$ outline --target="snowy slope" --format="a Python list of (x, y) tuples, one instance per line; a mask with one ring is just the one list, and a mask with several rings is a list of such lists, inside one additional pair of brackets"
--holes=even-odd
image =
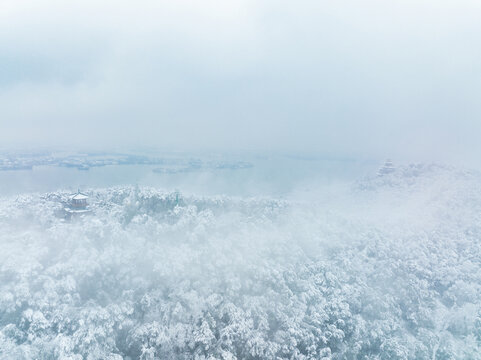
[(351, 189), (330, 196), (328, 201), (286, 201), (278, 199), (180, 196), (150, 188), (125, 187), (89, 190), (92, 215), (66, 222), (58, 215), (68, 194), (63, 192), (0, 199), (0, 358), (121, 359), (191, 358), (242, 359), (481, 359), (481, 180), (477, 174), (437, 165), (411, 165), (386, 176), (360, 180)]

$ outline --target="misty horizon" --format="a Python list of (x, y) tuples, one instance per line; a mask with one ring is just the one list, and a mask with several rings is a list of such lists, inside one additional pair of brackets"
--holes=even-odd
[(481, 45), (481, 3), (473, 0), (339, 0), (335, 1), (173, 0), (99, 0), (69, 1), (43, 0), (1, 0), (0, 5), (0, 360), (283, 360), (481, 360)]
[(481, 89), (481, 51), (474, 41), (481, 35), (480, 8), (476, 1), (466, 0), (456, 2), (410, 1), (395, 4), (377, 1), (356, 2), (345, 0), (334, 3), (306, 1), (295, 4), (272, 2), (234, 1), (227, 4), (213, 0), (198, 4), (192, 1), (161, 2), (144, 1), (136, 6), (123, 2), (84, 2), (75, 5), (44, 0), (18, 2), (4, 1), (0, 8), (0, 69), (1, 144), (8, 147), (53, 146), (98, 147), (148, 146), (191, 151), (213, 149), (220, 151), (238, 150), (310, 152), (340, 156), (393, 157), (404, 159), (479, 163), (472, 150), (480, 150), (478, 138), (481, 110), (477, 95)]

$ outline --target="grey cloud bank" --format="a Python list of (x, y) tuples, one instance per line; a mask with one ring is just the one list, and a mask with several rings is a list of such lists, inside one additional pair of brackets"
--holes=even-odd
[(481, 50), (477, 44), (481, 31), (481, 6), (475, 1), (422, 1), (396, 2), (366, 1), (306, 1), (296, 2), (210, 1), (142, 2), (114, 1), (73, 3), (4, 1), (0, 7), (0, 141), (4, 146), (59, 145), (92, 146), (146, 145), (165, 148), (286, 150), (356, 156), (394, 156), (406, 158), (478, 162), (473, 154), (480, 149), (477, 136), (480, 132)]
[(481, 4), (474, 1), (256, 1), (247, 0), (103, 1), (0, 0), (0, 358), (17, 359), (300, 359), (481, 359), (481, 215), (480, 106)]

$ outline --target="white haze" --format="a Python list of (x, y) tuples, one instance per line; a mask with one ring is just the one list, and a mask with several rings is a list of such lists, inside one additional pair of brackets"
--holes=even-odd
[(349, 1), (203, 1), (88, 1), (76, 2), (3, 0), (0, 5), (0, 140), (3, 146), (36, 146), (57, 145), (97, 147), (149, 146), (163, 149), (284, 150), (350, 156), (378, 157), (393, 156), (414, 161), (421, 159), (471, 163), (478, 166), (481, 103), (478, 95), (481, 91), (481, 51), (477, 41), (481, 35), (481, 6), (474, 0), (446, 1)]
[[(355, 360), (481, 359), (481, 172), (481, 134), (481, 2), (472, 0), (337, 1), (167, 0), (113, 1), (0, 0), (0, 360), (49, 359), (72, 360), (242, 359)], [(69, 198), (78, 188), (88, 195), (90, 213), (68, 219)], [(381, 160), (391, 156), (397, 169), (376, 175)]]
[(400, 168), (389, 176), (367, 178), (325, 193), (321, 190), (283, 200), (264, 197), (189, 196), (146, 187), (118, 187), (88, 190), (95, 215), (67, 222), (61, 219), (62, 202), (70, 194), (61, 191), (40, 195), (26, 195), (2, 198), (0, 204), (0, 275), (0, 355), (12, 359), (325, 359), (480, 359), (481, 318), (480, 175), (437, 165), (414, 165)]

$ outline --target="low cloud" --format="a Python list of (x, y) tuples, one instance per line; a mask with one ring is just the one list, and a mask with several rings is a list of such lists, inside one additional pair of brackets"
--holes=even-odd
[(140, 145), (185, 149), (267, 149), (363, 156), (390, 156), (455, 161), (466, 158), (474, 162), (473, 149), (479, 149), (476, 136), (480, 129), (481, 104), (477, 96), (481, 89), (481, 52), (475, 42), (481, 32), (479, 4), (468, 0), (455, 3), (430, 1), (394, 3), (375, 1), (354, 2), (345, 0), (335, 3), (304, 1), (298, 3), (237, 1), (226, 3), (214, 0), (200, 3), (191, 1), (165, 2), (146, 1), (134, 5), (126, 1), (97, 3), (88, 1), (73, 5), (46, 1), (2, 2), (0, 14), (0, 105), (1, 141), (5, 146), (47, 145), (103, 146)]

